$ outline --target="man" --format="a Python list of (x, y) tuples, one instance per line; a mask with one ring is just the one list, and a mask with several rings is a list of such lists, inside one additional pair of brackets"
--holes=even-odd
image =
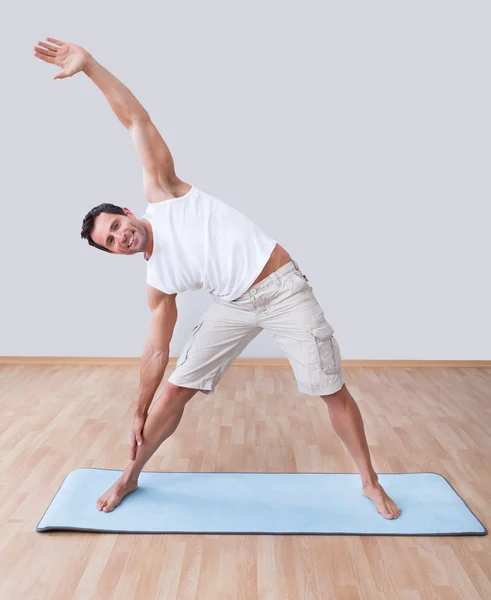
[[(156, 450), (177, 428), (186, 404), (198, 391), (209, 393), (214, 389), (230, 364), (262, 329), (270, 331), (288, 357), (301, 392), (320, 396), (327, 404), (334, 429), (348, 448), (360, 472), (363, 495), (371, 500), (380, 514), (387, 519), (398, 518), (400, 510), (384, 491), (372, 466), (360, 411), (344, 383), (339, 346), (308, 281), (286, 250), (237, 210), (178, 178), (169, 149), (143, 107), (127, 88), (80, 46), (46, 37), (48, 43), (40, 41), (34, 49), (36, 58), (63, 68), (53, 79), (63, 79), (84, 72), (104, 94), (115, 114), (131, 135), (144, 167), (144, 188), (148, 203), (146, 213), (138, 220), (130, 210), (105, 203), (89, 212), (83, 221), (82, 236), (92, 245), (107, 252), (130, 255), (143, 252), (147, 267), (147, 296), (152, 315), (150, 333), (141, 358), (140, 384), (131, 437), (130, 461), (120, 478), (96, 503), (98, 509), (107, 512), (113, 510), (127, 494), (137, 489), (139, 473)], [(182, 291), (207, 288), (215, 300), (189, 336), (161, 397), (149, 408), (168, 363), (170, 342), (177, 318), (176, 295)]]

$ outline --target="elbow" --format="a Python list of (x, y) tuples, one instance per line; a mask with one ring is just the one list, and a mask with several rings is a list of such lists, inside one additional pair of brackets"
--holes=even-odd
[(149, 114), (143, 107), (132, 113), (128, 120), (129, 122), (128, 128), (132, 127), (137, 126), (151, 122), (151, 119)]

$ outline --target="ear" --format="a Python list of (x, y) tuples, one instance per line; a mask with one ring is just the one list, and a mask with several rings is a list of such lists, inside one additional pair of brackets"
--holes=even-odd
[(131, 218), (136, 218), (134, 214), (127, 208), (123, 208), (123, 210), (126, 216), (133, 217)]

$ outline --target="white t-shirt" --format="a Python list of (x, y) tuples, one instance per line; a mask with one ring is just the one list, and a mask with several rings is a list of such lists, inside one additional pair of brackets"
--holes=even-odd
[(184, 196), (156, 203), (149, 203), (143, 216), (152, 226), (154, 242), (152, 255), (147, 262), (147, 284), (166, 293), (171, 294), (203, 288), (226, 301), (231, 301), (237, 298), (249, 288), (265, 266), (276, 244), (275, 240), (267, 235), (247, 217), (236, 209), (193, 186)]

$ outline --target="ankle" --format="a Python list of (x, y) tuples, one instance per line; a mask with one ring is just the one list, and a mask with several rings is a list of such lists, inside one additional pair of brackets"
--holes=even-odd
[(124, 470), (122, 476), (122, 480), (126, 483), (138, 483), (138, 480), (140, 471), (136, 471), (134, 468), (134, 465), (128, 465)]
[(376, 487), (378, 484), (378, 475), (374, 472), (367, 475), (362, 476), (362, 486), (365, 488)]

